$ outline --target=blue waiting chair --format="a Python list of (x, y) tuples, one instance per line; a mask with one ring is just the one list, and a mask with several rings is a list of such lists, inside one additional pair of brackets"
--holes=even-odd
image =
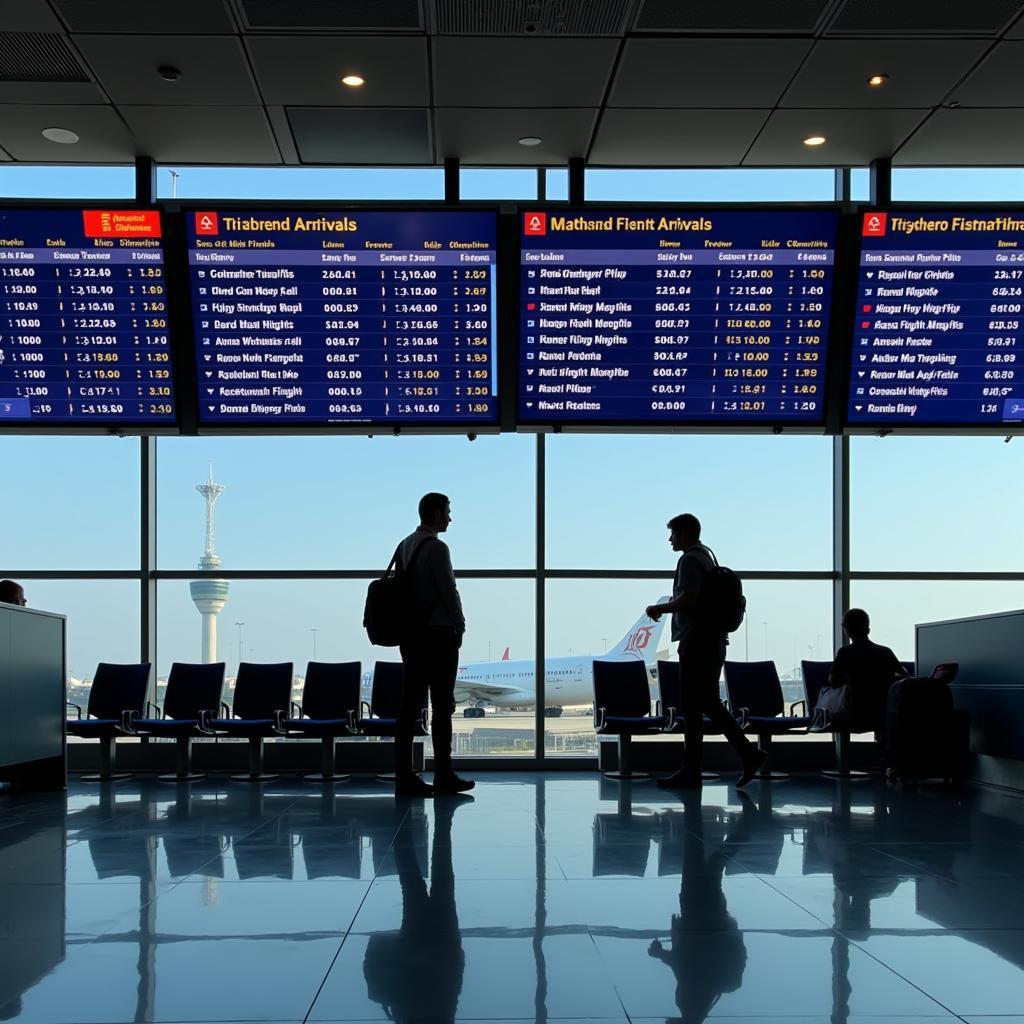
[[(682, 710), (683, 704), (682, 687), (679, 662), (658, 660), (657, 671), (659, 698), (656, 704), (656, 714), (665, 715), (667, 719), (663, 732), (667, 734), (685, 735), (685, 717)], [(703, 716), (705, 736), (721, 734), (713, 726), (708, 716)], [(721, 777), (717, 772), (702, 771), (701, 776), (704, 781), (717, 781)]]
[[(404, 667), (402, 663), (377, 661), (374, 666), (370, 702), (361, 702), (360, 715), (357, 723), (360, 734), (365, 736), (393, 738), (397, 735), (398, 722), (402, 699), (402, 691), (404, 683)], [(418, 717), (414, 735), (424, 736), (428, 734), (427, 721), (427, 705), (425, 701)], [(380, 781), (394, 781), (394, 773), (384, 773), (377, 776)]]
[(668, 720), (664, 714), (652, 715), (647, 665), (641, 660), (619, 661), (606, 661), (594, 660), (593, 667), (595, 733), (618, 736), (618, 771), (603, 773), (609, 778), (629, 780), (650, 777), (645, 773), (634, 773), (631, 768), (631, 741), (633, 736), (663, 732)]
[(115, 742), (118, 736), (131, 735), (130, 716), (141, 714), (147, 695), (151, 663), (135, 664), (99, 663), (95, 672), (88, 700), (85, 719), (80, 705), (68, 702), (68, 707), (76, 710), (76, 717), (68, 718), (66, 725), (67, 733), (82, 738), (100, 740), (100, 773), (81, 776), (84, 782), (110, 782), (129, 778), (131, 773), (114, 772)]
[(204, 718), (216, 716), (220, 705), (225, 672), (225, 663), (196, 664), (174, 662), (171, 667), (162, 707), (147, 701), (145, 718), (132, 718), (130, 724), (133, 731), (143, 736), (174, 739), (176, 744), (176, 773), (157, 776), (159, 781), (181, 783), (198, 780), (204, 777), (204, 773), (194, 773), (191, 769), (191, 740), (201, 733), (201, 724)]
[[(794, 710), (801, 702), (794, 702), (786, 715), (783, 692), (774, 661), (736, 662), (727, 660), (724, 664), (724, 677), (729, 704), (744, 730), (757, 734), (759, 746), (770, 753), (773, 736), (799, 731), (807, 733), (813, 719), (808, 715), (795, 715)], [(755, 777), (768, 782), (789, 779), (788, 773), (762, 768)]]
[(307, 781), (318, 782), (344, 781), (351, 776), (335, 774), (335, 743), (338, 736), (358, 736), (357, 716), (360, 702), (361, 662), (336, 663), (308, 662), (301, 703), (291, 702), (292, 715), (285, 723), (286, 735), (321, 739), (322, 759), (321, 773), (303, 776)]
[(229, 776), (234, 781), (264, 782), (277, 778), (277, 774), (268, 774), (263, 771), (263, 740), (267, 737), (283, 735), (285, 721), (290, 703), (293, 680), (293, 662), (262, 664), (242, 662), (239, 666), (232, 707), (222, 702), (223, 718), (203, 718), (204, 731), (220, 737), (245, 738), (249, 740), (249, 773)]

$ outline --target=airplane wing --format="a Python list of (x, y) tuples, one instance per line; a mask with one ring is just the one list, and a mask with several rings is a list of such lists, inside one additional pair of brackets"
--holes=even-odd
[(522, 692), (521, 688), (517, 686), (496, 684), (492, 683), (461, 681), (457, 680), (455, 686), (455, 695), (456, 703), (470, 699), (492, 699), (496, 697), (518, 694)]

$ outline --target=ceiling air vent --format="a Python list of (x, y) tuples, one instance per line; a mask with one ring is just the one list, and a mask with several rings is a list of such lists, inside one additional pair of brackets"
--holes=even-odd
[(633, 0), (435, 0), (436, 29), (439, 34), (458, 35), (555, 36), (618, 36), (624, 31), (627, 17), (633, 6)]
[(423, 21), (420, 0), (241, 0), (241, 7), (248, 29), (353, 31), (368, 32), (393, 31), (423, 31)]
[(645, 0), (634, 27), (638, 31), (683, 33), (785, 33), (812, 34), (831, 0)]
[(926, 37), (931, 36), (990, 36), (1000, 33), (1024, 7), (1024, 0), (917, 0), (848, 0), (829, 29), (829, 34), (847, 34), (861, 36), (883, 36), (902, 35)]
[(88, 78), (62, 36), (56, 33), (24, 32), (1, 32), (0, 37), (0, 81), (10, 82), (61, 83), (88, 82)]

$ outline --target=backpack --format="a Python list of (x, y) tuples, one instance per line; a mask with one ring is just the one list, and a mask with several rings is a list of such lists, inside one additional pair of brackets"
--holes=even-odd
[(371, 644), (384, 647), (395, 647), (400, 645), (407, 635), (415, 614), (410, 571), (423, 546), (433, 538), (427, 537), (420, 541), (414, 549), (407, 566), (399, 569), (398, 562), (401, 544), (396, 550), (383, 576), (371, 582), (368, 588), (363, 621)]
[(741, 580), (735, 572), (729, 568), (721, 566), (711, 549), (706, 548), (712, 559), (712, 567), (703, 584), (703, 590), (701, 598), (701, 614), (723, 633), (734, 633), (743, 622), (746, 608), (746, 599), (743, 593)]

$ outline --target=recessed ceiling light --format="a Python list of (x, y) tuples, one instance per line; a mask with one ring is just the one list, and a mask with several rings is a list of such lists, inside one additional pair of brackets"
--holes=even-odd
[(531, 147), (539, 145), (544, 141), (539, 137), (531, 136), (528, 136), (517, 139), (520, 145)]
[(80, 138), (78, 134), (71, 130), (59, 127), (48, 127), (43, 129), (41, 133), (44, 138), (51, 142), (63, 144), (73, 144), (78, 142)]
[(870, 87), (880, 87), (888, 81), (888, 75), (883, 73), (877, 73), (868, 78), (867, 83)]
[(365, 80), (360, 74), (347, 74), (341, 78), (342, 84), (352, 88), (357, 88), (362, 86), (365, 84)]
[(157, 68), (157, 75), (166, 82), (176, 82), (181, 78), (182, 74), (179, 68), (171, 65), (162, 65)]
[(802, 139), (805, 146), (814, 147), (822, 145), (827, 141), (825, 136), (820, 135), (813, 135)]

